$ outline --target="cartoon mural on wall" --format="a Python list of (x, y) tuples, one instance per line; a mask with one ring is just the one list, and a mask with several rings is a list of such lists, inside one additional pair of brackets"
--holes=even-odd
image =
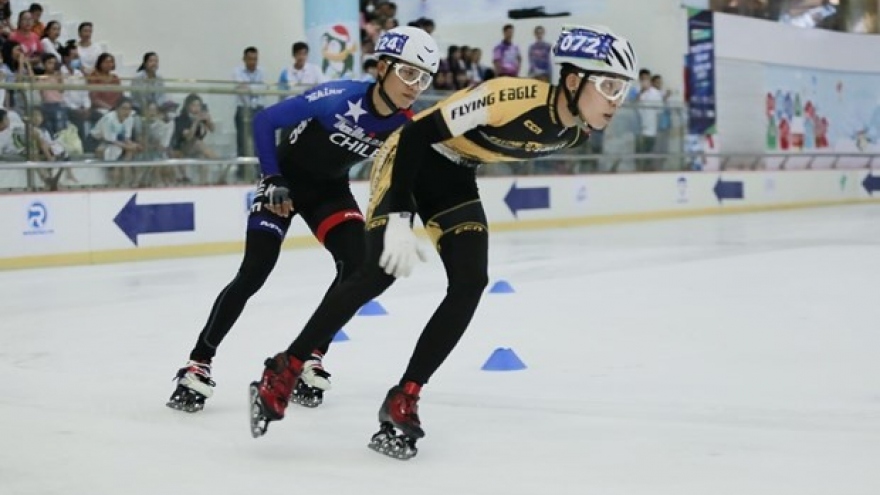
[(765, 102), (766, 150), (777, 152), (819, 152), (824, 151), (841, 153), (880, 152), (880, 74), (874, 74), (830, 71), (780, 66), (766, 66), (765, 71)]

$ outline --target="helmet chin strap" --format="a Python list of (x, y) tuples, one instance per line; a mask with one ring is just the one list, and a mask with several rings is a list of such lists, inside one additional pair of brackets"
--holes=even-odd
[(387, 106), (391, 109), (391, 113), (398, 112), (400, 109), (392, 100), (390, 96), (384, 89), (384, 81), (388, 76), (394, 63), (389, 63), (386, 70), (384, 75), (379, 79), (377, 83), (378, 87), (378, 92), (380, 97)]
[(564, 94), (566, 98), (567, 108), (574, 118), (577, 126), (588, 133), (594, 129), (586, 122), (581, 113), (577, 103), (585, 87), (588, 82), (588, 78), (581, 74), (578, 86), (574, 91), (570, 91), (567, 86), (564, 86)]

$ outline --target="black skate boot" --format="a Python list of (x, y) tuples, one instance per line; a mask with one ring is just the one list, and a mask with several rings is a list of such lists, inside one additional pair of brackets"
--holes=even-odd
[(315, 352), (308, 361), (303, 364), (302, 374), (290, 398), (290, 402), (314, 409), (323, 403), (323, 394), (331, 388), (331, 384), (329, 379), (331, 375), (323, 368), (322, 361), (323, 354)]
[(411, 459), (417, 454), (416, 441), (425, 435), (418, 416), (418, 403), (421, 386), (413, 382), (405, 382), (403, 386), (394, 386), (388, 393), (379, 411), (380, 430), (372, 436), (369, 446), (372, 450), (396, 459), (405, 460)]
[(212, 396), (215, 383), (211, 378), (211, 362), (205, 362), (190, 360), (185, 367), (181, 368), (175, 377), (178, 385), (166, 405), (170, 408), (191, 413), (203, 410), (206, 399)]
[(267, 358), (261, 381), (251, 383), (250, 390), (251, 413), (250, 417), (252, 437), (257, 438), (263, 436), (267, 430), (269, 422), (283, 419), (289, 399), (302, 371), (303, 364), (300, 360), (288, 356), (283, 352), (272, 358)]

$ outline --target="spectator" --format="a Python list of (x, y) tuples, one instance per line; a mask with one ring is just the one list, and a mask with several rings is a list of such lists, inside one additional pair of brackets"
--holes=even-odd
[(456, 50), (448, 53), (448, 62), (451, 73), (452, 73), (454, 89), (461, 89), (469, 86), (469, 81), (467, 65), (464, 61), (464, 57), (470, 54), (470, 48), (466, 46), (462, 46)]
[[(175, 129), (170, 145), (173, 153), (180, 158), (194, 158), (217, 159), (217, 154), (206, 145), (205, 138), (216, 128), (208, 110), (198, 95), (193, 93), (188, 95), (185, 100), (179, 115), (175, 120)], [(207, 167), (199, 167), (201, 184), (207, 184)], [(186, 174), (182, 173), (183, 180), (188, 181)]]
[(378, 61), (373, 57), (369, 57), (364, 59), (362, 66), (363, 75), (362, 78), (363, 81), (372, 82), (377, 82), (378, 65)]
[(282, 71), (279, 77), (278, 86), (279, 90), (290, 91), (292, 86), (310, 86), (324, 82), (324, 76), (316, 65), (308, 62), (309, 46), (304, 42), (299, 41), (294, 43), (292, 47), (293, 64)]
[[(133, 140), (133, 130), (134, 126), (133, 107), (131, 100), (127, 98), (120, 98), (116, 107), (105, 113), (97, 123), (91, 133), (92, 137), (98, 142), (95, 152), (96, 156), (103, 160), (110, 161), (117, 161), (122, 160), (131, 161), (138, 152), (142, 151), (141, 145)], [(111, 186), (120, 187), (125, 181), (125, 176), (129, 175), (131, 184), (136, 183), (134, 170), (126, 175), (125, 169), (113, 167), (108, 170)]]
[(44, 11), (42, 5), (38, 3), (32, 3), (27, 11), (32, 14), (33, 24), (32, 31), (39, 37), (37, 38), (42, 38), (45, 29), (44, 25), (41, 21), (41, 17)]
[(89, 75), (95, 68), (99, 57), (103, 52), (102, 48), (92, 42), (93, 30), (93, 24), (90, 22), (84, 22), (79, 25), (78, 30), (79, 40), (77, 43), (78, 52), (81, 63), (81, 69), (85, 75)]
[(16, 145), (13, 136), (24, 125), (19, 116), (14, 112), (0, 108), (0, 155), (6, 156), (19, 154), (21, 151), (20, 147)]
[[(30, 136), (30, 150), (34, 151), (33, 158), (39, 161), (45, 161), (52, 162), (67, 159), (66, 152), (63, 146), (55, 140), (44, 127), (44, 117), (41, 110), (35, 107), (31, 112), (30, 121), (27, 126), (28, 130), (26, 134)], [(74, 182), (78, 182), (69, 167), (61, 167), (53, 174), (52, 169), (47, 168), (37, 169), (38, 174), (50, 190), (54, 191), (58, 189), (59, 177), (67, 170), (66, 178)]]
[(137, 89), (137, 91), (132, 91), (132, 98), (135, 109), (139, 112), (146, 108), (147, 104), (151, 102), (155, 103), (161, 107), (174, 104), (170, 98), (164, 91), (164, 81), (158, 74), (159, 60), (158, 55), (154, 52), (148, 52), (143, 55), (142, 62), (132, 80), (131, 85), (133, 89)]
[(450, 45), (447, 50), (447, 57), (440, 60), (437, 72), (434, 76), (433, 83), (435, 89), (441, 91), (447, 91), (455, 89), (455, 78), (452, 69), (452, 62), (459, 52), (459, 47), (455, 45)]
[[(14, 41), (8, 41), (0, 46), (0, 50), (5, 67), (0, 70), (6, 77), (6, 82), (26, 81), (30, 81), (34, 74), (29, 58), (25, 54), (20, 44)], [(7, 94), (8, 101), (7, 108), (11, 108), (21, 115), (26, 115), (27, 106), (27, 93), (22, 90), (10, 90)]]
[(64, 92), (64, 103), (67, 111), (68, 119), (77, 129), (81, 145), (85, 141), (90, 129), (91, 100), (85, 86), (86, 82), (85, 77), (79, 67), (79, 59), (75, 41), (71, 40), (59, 50), (62, 60), (60, 71), (64, 77), (65, 84), (69, 86), (83, 85), (82, 91), (68, 88)]
[(662, 107), (658, 110), (657, 139), (654, 149), (656, 153), (666, 154), (669, 150), (670, 133), (672, 125), (672, 115), (668, 105), (668, 101), (672, 94), (670, 90), (664, 88), (663, 77), (658, 74), (654, 74), (651, 79), (651, 85), (662, 94)]
[[(640, 131), (636, 147), (636, 153), (653, 153), (657, 135), (658, 114), (663, 98), (661, 93), (651, 85), (651, 72), (646, 69), (641, 69), (639, 77), (640, 92), (638, 98), (640, 127)], [(649, 158), (637, 159), (637, 170), (642, 172), (655, 170), (654, 160)]]
[(473, 48), (471, 51), (471, 57), (469, 69), (470, 72), (469, 79), (472, 85), (476, 85), (483, 81), (491, 79), (495, 76), (492, 70), (481, 63), (482, 50), (478, 48)]
[(10, 0), (0, 0), (0, 36), (3, 40), (7, 39), (13, 30), (12, 23), (11, 24), (12, 14)]
[[(42, 106), (44, 126), (51, 136), (55, 136), (58, 132), (67, 127), (67, 111), (64, 104), (64, 91), (59, 89), (42, 89), (40, 93), (42, 101)], [(43, 54), (42, 63), (44, 70), (44, 74), (40, 77), (40, 81), (52, 84), (59, 84), (63, 83), (63, 76), (59, 69), (60, 63), (52, 54), (46, 53)]]
[[(253, 150), (249, 139), (252, 119), (253, 115), (264, 108), (264, 96), (252, 94), (251, 90), (260, 89), (265, 86), (265, 79), (263, 71), (258, 67), (259, 55), (257, 48), (252, 46), (246, 48), (243, 53), (243, 64), (236, 68), (233, 74), (233, 80), (239, 83), (235, 88), (244, 94), (239, 94), (235, 115), (235, 122), (237, 138), (237, 157), (253, 156)], [(241, 167), (238, 172), (239, 177), (243, 177), (243, 170)]]
[[(158, 160), (167, 160), (170, 156), (170, 144), (174, 131), (174, 123), (171, 117), (172, 113), (165, 108), (161, 108), (154, 102), (149, 102), (143, 110), (142, 127), (143, 131), (139, 137), (143, 152), (140, 158), (147, 161)], [(174, 168), (170, 166), (148, 167), (138, 184), (145, 187), (153, 182), (153, 173), (158, 174), (158, 179), (166, 187), (175, 183), (175, 177)]]
[(38, 65), (40, 60), (42, 49), (39, 36), (32, 31), (33, 25), (33, 17), (29, 11), (23, 11), (19, 13), (17, 29), (9, 35), (9, 39), (19, 43), (23, 52), (31, 61), (32, 65)]
[[(98, 58), (94, 69), (87, 77), (88, 84), (93, 85), (121, 85), (119, 77), (113, 72), (115, 69), (115, 58), (110, 53), (101, 53)], [(104, 90), (92, 90), (90, 94), (92, 113), (92, 120), (96, 121), (106, 113), (117, 107), (120, 101), (123, 96), (122, 91)]]
[(54, 55), (60, 65), (61, 59), (59, 52), (59, 50), (62, 46), (59, 40), (61, 29), (61, 25), (56, 21), (51, 21), (46, 25), (40, 41), (43, 54), (49, 54)]
[(551, 46), (548, 42), (544, 41), (545, 29), (541, 26), (537, 26), (534, 30), (535, 42), (530, 45), (528, 50), (529, 62), (529, 76), (549, 83), (551, 72)]
[(508, 76), (517, 77), (519, 73), (521, 64), (521, 55), (518, 46), (513, 44), (514, 27), (510, 24), (503, 26), (503, 40), (494, 48), (493, 55), (493, 60), (496, 76)]

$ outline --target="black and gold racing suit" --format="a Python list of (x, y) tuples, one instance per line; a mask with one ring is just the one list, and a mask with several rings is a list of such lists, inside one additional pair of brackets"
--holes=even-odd
[(316, 344), (329, 338), (351, 318), (362, 305), (381, 294), (395, 280), (377, 265), (383, 248), (384, 228), (390, 212), (418, 212), (444, 264), (449, 282), (446, 296), (424, 329), (402, 380), (425, 384), (453, 349), (469, 324), (488, 280), (488, 228), (476, 181), (476, 168), (484, 164), (528, 160), (580, 144), (587, 136), (577, 127), (565, 127), (560, 122), (556, 107), (559, 97), (556, 87), (537, 80), (505, 77), (491, 80), (470, 89), (460, 91), (414, 117), (413, 121), (389, 136), (375, 158), (371, 176), (371, 197), (367, 215), (368, 256), (359, 272), (332, 290), (288, 350), (291, 355), (306, 360)]

